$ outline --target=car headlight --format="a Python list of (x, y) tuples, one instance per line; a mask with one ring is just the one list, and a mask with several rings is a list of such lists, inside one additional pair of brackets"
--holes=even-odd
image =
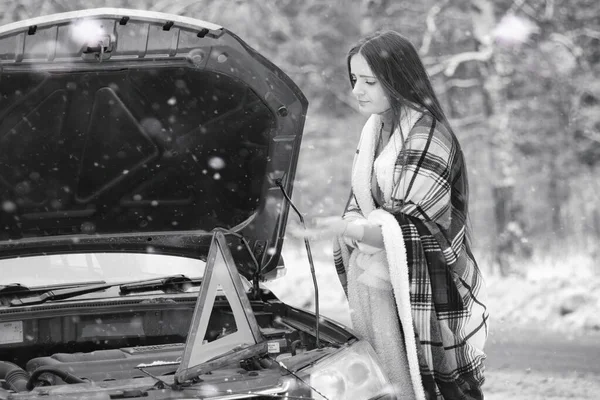
[(378, 362), (374, 350), (366, 341), (359, 341), (343, 350), (314, 364), (310, 369), (302, 372), (309, 375), (309, 383), (313, 389), (312, 398), (321, 399), (323, 395), (328, 399), (342, 400), (349, 399), (355, 400), (368, 399), (390, 392), (391, 386), (387, 377)]

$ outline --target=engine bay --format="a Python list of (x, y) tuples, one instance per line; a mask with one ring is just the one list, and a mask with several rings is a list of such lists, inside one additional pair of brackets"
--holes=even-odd
[[(37, 387), (87, 382), (103, 382), (148, 377), (140, 369), (139, 365), (153, 365), (152, 374), (156, 376), (174, 374), (181, 359), (195, 306), (196, 296), (174, 297), (166, 298), (104, 300), (100, 302), (70, 303), (38, 306), (16, 312), (12, 309), (2, 310), (0, 314), (14, 313), (15, 320), (0, 323), (0, 382), (3, 389), (15, 392), (29, 391)], [(298, 349), (311, 346), (310, 335), (284, 323), (277, 311), (277, 307), (271, 307), (267, 302), (252, 302), (253, 311), (263, 337), (275, 345), (270, 355), (274, 357), (284, 354), (294, 355)], [(225, 298), (218, 298), (213, 307), (204, 341), (210, 342), (236, 331), (235, 320), (229, 304)], [(265, 367), (255, 362), (243, 362), (229, 368), (252, 370)], [(2, 318), (7, 321), (8, 314)]]

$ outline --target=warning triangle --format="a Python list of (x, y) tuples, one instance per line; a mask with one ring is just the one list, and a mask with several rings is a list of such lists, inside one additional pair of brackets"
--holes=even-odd
[[(190, 327), (181, 363), (176, 373), (176, 381), (182, 382), (201, 372), (207, 372), (207, 368), (202, 368), (202, 365), (215, 358), (230, 353), (234, 350), (244, 349), (263, 342), (262, 336), (232, 256), (223, 233), (217, 231), (213, 236), (209, 252), (205, 273)], [(205, 339), (216, 296), (223, 292), (232, 310), (237, 330), (225, 336), (209, 342), (205, 342)], [(238, 353), (244, 354), (243, 350)]]

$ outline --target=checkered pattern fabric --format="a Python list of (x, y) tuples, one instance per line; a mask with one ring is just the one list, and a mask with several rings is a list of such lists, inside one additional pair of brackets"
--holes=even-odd
[[(456, 138), (445, 126), (428, 114), (419, 114), (404, 137), (398, 130), (393, 135), (399, 140), (406, 138), (403, 146), (391, 140), (378, 158), (374, 157), (375, 142), (380, 131), (380, 118), (374, 115), (365, 124), (353, 166), (352, 190), (343, 218), (351, 220), (366, 218), (374, 209), (382, 209), (394, 216), (401, 230), (405, 246), (409, 278), (411, 311), (422, 383), (428, 399), (482, 399), (481, 386), (484, 381), (484, 346), (488, 331), (487, 297), (483, 278), (471, 252), (467, 238), (468, 190), (463, 154)], [(343, 287), (347, 290), (349, 253), (360, 250), (352, 243), (338, 238), (334, 243), (335, 265)], [(381, 190), (375, 198), (370, 185), (374, 173)], [(403, 327), (405, 333), (411, 332), (408, 327)]]

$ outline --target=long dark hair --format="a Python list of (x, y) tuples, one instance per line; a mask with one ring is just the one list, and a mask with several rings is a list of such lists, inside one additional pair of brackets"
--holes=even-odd
[(381, 82), (384, 91), (390, 102), (395, 122), (400, 121), (402, 110), (406, 107), (416, 109), (422, 112), (426, 110), (437, 120), (445, 125), (448, 130), (452, 132), (451, 128), (431, 84), (430, 79), (420, 58), (417, 51), (409, 40), (395, 31), (389, 30), (385, 31), (379, 31), (363, 38), (349, 50), (347, 58), (347, 67), (351, 85), (354, 86), (354, 81), (351, 75), (350, 61), (353, 56), (360, 53), (365, 59), (377, 79)]

